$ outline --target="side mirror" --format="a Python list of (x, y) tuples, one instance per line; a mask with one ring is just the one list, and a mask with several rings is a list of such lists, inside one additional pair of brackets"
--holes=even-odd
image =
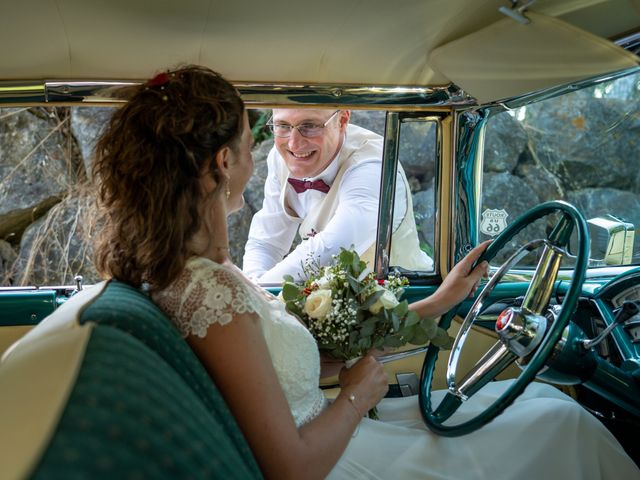
[(630, 264), (632, 260), (635, 231), (634, 225), (610, 214), (605, 217), (598, 217), (587, 220), (591, 242), (590, 249), (590, 255), (591, 262), (596, 262), (602, 265), (621, 265)]

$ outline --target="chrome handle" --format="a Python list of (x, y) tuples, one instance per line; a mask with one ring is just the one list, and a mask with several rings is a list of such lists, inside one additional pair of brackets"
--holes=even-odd
[(595, 347), (605, 339), (616, 326), (625, 322), (640, 312), (640, 308), (636, 302), (630, 301), (625, 301), (619, 310), (613, 322), (597, 336), (593, 339), (585, 339), (581, 342), (584, 349), (587, 350)]

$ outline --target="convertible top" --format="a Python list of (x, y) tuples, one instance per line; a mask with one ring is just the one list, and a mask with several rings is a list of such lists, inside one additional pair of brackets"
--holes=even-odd
[(253, 0), (106, 0), (0, 0), (0, 40), (4, 48), (0, 60), (0, 80), (139, 80), (151, 77), (158, 69), (189, 63), (208, 65), (235, 82), (406, 86), (439, 86), (454, 83), (481, 101), (500, 99), (636, 65), (639, 59), (610, 41), (640, 29), (640, 0), (537, 0), (523, 15), (531, 21), (525, 25), (499, 11), (499, 7), (511, 8), (510, 0), (369, 0), (275, 1)]

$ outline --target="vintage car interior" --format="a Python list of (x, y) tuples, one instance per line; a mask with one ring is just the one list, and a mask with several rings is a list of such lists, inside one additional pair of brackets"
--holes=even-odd
[[(0, 38), (8, 47), (0, 58), (0, 120), (38, 109), (109, 109), (122, 104), (119, 88), (144, 81), (163, 69), (190, 63), (207, 65), (234, 82), (255, 118), (275, 107), (351, 109), (353, 123), (377, 121), (384, 143), (374, 270), (379, 279), (397, 273), (410, 279), (404, 295), (410, 301), (432, 294), (455, 263), (480, 241), (494, 239), (483, 257), (491, 263), (491, 275), (477, 294), (442, 317), (439, 322), (456, 339), (450, 352), (427, 345), (408, 346), (383, 357), (392, 396), (418, 395), (425, 423), (440, 435), (456, 436), (475, 431), (498, 415), (534, 380), (552, 383), (578, 401), (609, 428), (640, 465), (640, 260), (640, 193), (638, 123), (640, 116), (640, 0), (458, 0), (342, 2), (331, 0), (320, 3), (192, 0), (149, 4), (141, 0), (94, 2), (74, 0), (1, 1)], [(200, 477), (261, 478), (257, 464), (216, 387), (168, 319), (140, 290), (116, 281), (103, 282), (81, 270), (69, 269), (57, 284), (44, 284), (4, 272), (0, 295), (0, 470), (2, 478), (70, 478), (70, 471), (86, 477)], [(422, 247), (435, 261), (431, 271), (410, 270), (390, 259), (394, 219), (395, 181), (400, 164), (411, 178), (414, 213)], [(512, 387), (480, 416), (460, 424), (448, 420), (464, 401), (491, 380), (515, 377)], [(22, 162), (9, 163), (11, 137), (0, 123), (0, 204), (13, 193), (7, 179), (21, 174)], [(0, 239), (19, 251), (26, 227), (0, 208)], [(207, 432), (192, 451), (171, 448), (204, 424)], [(47, 209), (26, 203), (21, 209), (46, 220)], [(440, 405), (431, 405), (432, 389), (449, 391)], [(337, 378), (322, 379), (328, 397), (335, 394)], [(263, 286), (277, 294), (278, 283)]]

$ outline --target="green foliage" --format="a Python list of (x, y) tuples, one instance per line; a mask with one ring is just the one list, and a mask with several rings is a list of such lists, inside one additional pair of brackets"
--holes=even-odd
[(433, 247), (429, 244), (425, 242), (420, 242), (420, 249), (426, 253), (429, 257), (433, 258), (434, 256), (434, 254)]
[(269, 139), (273, 136), (269, 128), (265, 125), (269, 119), (271, 115), (270, 110), (262, 110), (252, 123), (251, 131), (255, 144), (258, 144), (264, 141)]

